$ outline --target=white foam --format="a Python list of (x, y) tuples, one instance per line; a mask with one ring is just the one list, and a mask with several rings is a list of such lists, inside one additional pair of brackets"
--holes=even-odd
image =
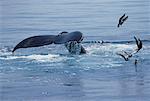
[(95, 44), (96, 45), (89, 46), (85, 49), (87, 50), (89, 54), (95, 53), (96, 52), (101, 53), (106, 52), (104, 53), (109, 52), (114, 53), (118, 51), (125, 50), (133, 50), (137, 47), (135, 45), (131, 45), (130, 43), (130, 45), (126, 44), (107, 44), (103, 45)]
[(1, 59), (9, 60), (16, 59), (26, 59), (33, 60), (41, 62), (56, 62), (61, 61), (65, 59), (65, 57), (61, 57), (60, 55), (51, 54), (45, 55), (39, 55), (33, 54), (35, 55), (23, 56), (13, 56), (1, 57)]
[[(91, 56), (89, 57), (90, 59), (92, 54), (92, 56), (96, 56), (95, 55), (99, 57), (99, 59), (103, 58), (101, 59), (107, 58), (105, 59), (113, 58), (112, 61), (112, 62), (110, 61), (109, 61), (110, 62), (105, 64), (114, 65), (118, 65), (117, 63), (113, 63), (114, 62), (117, 57), (118, 59), (117, 55), (113, 55), (117, 53), (116, 52), (123, 50), (131, 50), (135, 48), (137, 46), (133, 44), (105, 44), (101, 45), (99, 44), (95, 44), (93, 45), (88, 45), (84, 48), (87, 50), (87, 55), (84, 56)], [(0, 59), (5, 60), (12, 60), (19, 59), (32, 60), (36, 62), (57, 62), (64, 61), (69, 58), (70, 59), (71, 57), (59, 55), (58, 53), (57, 55), (55, 54), (39, 55), (37, 54), (29, 55), (25, 56), (27, 55), (20, 56), (16, 55), (12, 55), (12, 53), (8, 52), (1, 52), (2, 56), (1, 54)], [(84, 55), (80, 56), (83, 57), (83, 56)], [(108, 64), (110, 63), (112, 63), (112, 64)], [(78, 59), (77, 61), (79, 61)], [(105, 60), (107, 61), (109, 60)]]

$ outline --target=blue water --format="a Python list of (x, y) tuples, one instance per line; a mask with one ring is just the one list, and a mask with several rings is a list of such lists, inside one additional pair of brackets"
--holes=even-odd
[[(150, 0), (74, 0), (76, 1), (70, 0), (1, 0), (0, 3), (0, 101), (149, 101), (150, 96)], [(83, 45), (87, 51), (87, 54), (81, 55), (70, 55), (63, 45), (50, 45), (36, 48), (22, 49), (17, 50), (13, 55), (11, 51), (16, 44), (25, 38), (36, 35), (56, 35), (62, 31), (66, 31), (71, 32), (76, 30), (81, 31), (84, 35), (84, 41), (101, 40), (112, 42), (113, 43), (106, 43), (102, 44), (94, 43), (83, 43)], [(136, 47), (133, 36), (137, 36), (143, 40), (143, 48), (128, 61), (124, 61), (124, 59), (115, 54), (122, 50), (131, 51), (135, 49)], [(118, 20), (125, 12), (129, 17), (126, 22), (119, 28), (117, 28)], [(136, 58), (138, 61), (137, 66), (133, 65)], [(130, 43), (126, 43), (126, 41), (131, 41)]]

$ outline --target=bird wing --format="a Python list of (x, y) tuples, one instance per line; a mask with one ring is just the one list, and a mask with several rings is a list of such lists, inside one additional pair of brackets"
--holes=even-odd
[(123, 19), (122, 20), (123, 22), (127, 20), (128, 18), (128, 16)]
[(125, 61), (128, 61), (128, 57), (127, 59), (123, 54), (119, 53), (116, 54), (119, 55), (124, 58)]
[(142, 47), (142, 41), (139, 39), (138, 38), (139, 44), (140, 45), (138, 45), (141, 50)]
[(122, 21), (122, 20), (125, 16), (125, 14), (122, 15), (124, 16), (121, 16), (119, 20), (119, 25)]
[(125, 16), (125, 14), (122, 14), (124, 15), (120, 17), (121, 21)]
[(137, 39), (134, 35), (134, 38), (136, 42), (137, 47), (138, 47), (138, 43), (139, 44)]
[(128, 57), (132, 57), (132, 54), (128, 52), (124, 51), (123, 51)]
[(136, 40), (137, 49), (134, 49), (136, 50), (132, 53), (134, 54), (138, 52), (143, 46), (142, 42), (139, 38), (137, 39), (134, 35), (135, 42)]
[(139, 38), (138, 41), (138, 46), (137, 44), (138, 49), (135, 51), (138, 52), (142, 47), (142, 42)]
[(124, 21), (123, 20), (124, 16), (125, 18), (125, 14), (122, 14), (124, 15), (119, 18), (119, 22), (117, 26), (119, 29), (119, 25), (122, 25)]
[(117, 27), (119, 28), (120, 23), (119, 25), (118, 23)]

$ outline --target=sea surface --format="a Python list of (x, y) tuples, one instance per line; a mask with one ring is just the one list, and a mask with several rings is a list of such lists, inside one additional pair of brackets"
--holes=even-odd
[[(0, 101), (149, 101), (150, 99), (150, 0), (0, 0)], [(41, 47), (24, 49), (19, 49), (12, 54), (12, 50), (19, 42), (28, 37), (38, 35), (56, 35), (63, 31), (69, 31), (67, 32), (80, 31), (83, 33), (84, 37), (82, 45), (87, 50), (87, 54), (79, 55), (74, 55), (69, 53), (63, 44), (61, 45), (50, 45)], [(141, 39), (143, 43), (143, 48), (136, 54), (127, 61), (126, 61), (120, 56), (115, 53), (124, 51), (131, 52), (137, 48), (134, 38), (135, 36)], [(118, 20), (125, 13), (128, 17), (121, 27), (117, 28)], [(89, 43), (92, 41), (103, 41), (105, 42), (103, 44), (97, 43)], [(137, 64), (135, 66), (135, 60), (137, 60)]]

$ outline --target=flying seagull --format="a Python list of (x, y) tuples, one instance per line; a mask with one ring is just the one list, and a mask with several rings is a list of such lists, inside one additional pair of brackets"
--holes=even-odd
[(142, 46), (142, 42), (139, 38), (137, 39), (134, 35), (135, 42), (136, 40), (137, 49), (135, 49), (135, 53), (136, 53), (141, 49), (143, 45)]
[[(128, 61), (130, 57), (131, 58), (133, 55), (133, 54), (137, 53), (142, 47), (142, 42), (139, 38), (137, 39), (134, 35), (134, 38), (136, 42), (137, 48), (135, 49), (136, 50), (130, 53), (125, 51), (122, 51), (122, 53), (117, 53), (115, 54), (119, 55), (124, 58), (125, 61)], [(137, 61), (137, 59), (135, 63), (136, 65)]]
[(119, 22), (117, 26), (119, 28), (128, 18), (128, 16), (126, 16), (126, 18), (124, 13), (123, 16), (120, 17)]
[(125, 61), (128, 61), (131, 56), (132, 58), (132, 54), (130, 54), (125, 51), (121, 52), (123, 53), (117, 53), (115, 54), (119, 55), (124, 58)]
[(129, 58), (132, 57), (132, 54), (125, 51), (123, 51)]

